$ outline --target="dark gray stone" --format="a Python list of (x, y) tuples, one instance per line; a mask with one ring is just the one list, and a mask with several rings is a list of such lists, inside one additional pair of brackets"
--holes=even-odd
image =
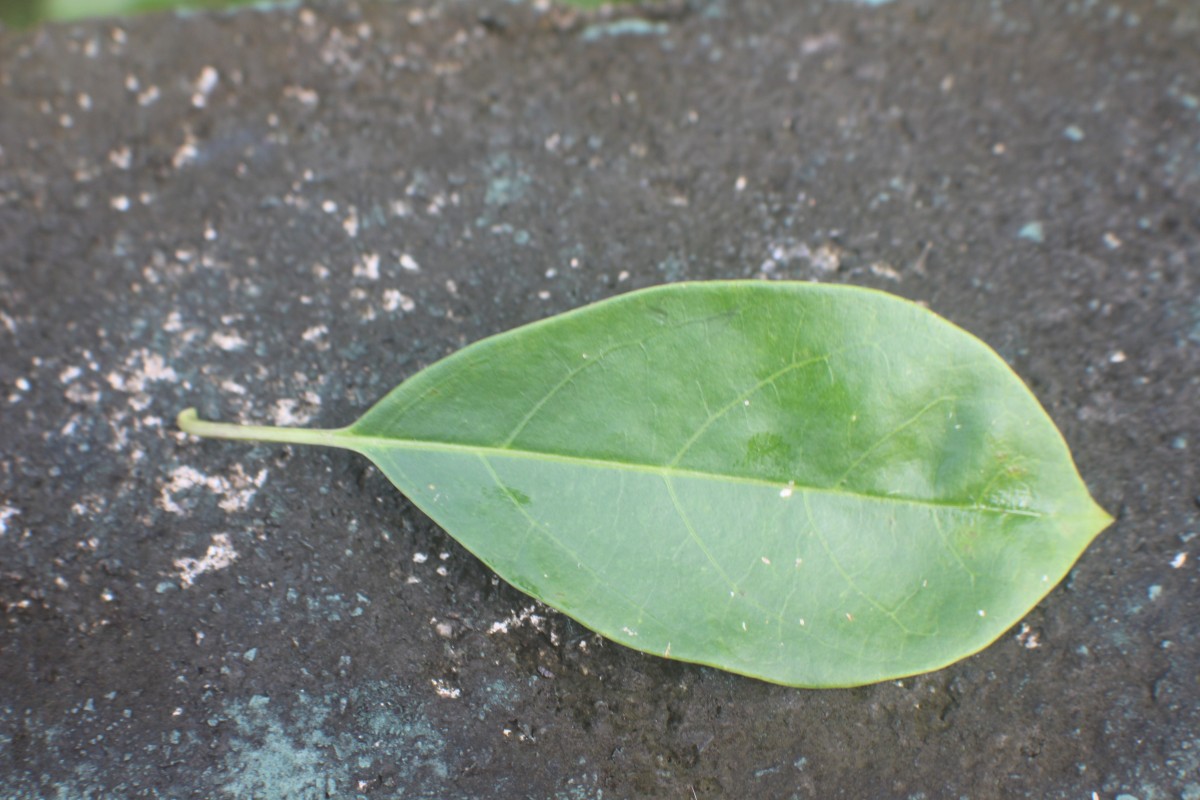
[[(1052, 3), (901, 0), (889, 3), (703, 0), (598, 16), (476, 0), (424, 7), (402, 3), (86, 23), (0, 34), (0, 789), (5, 798), (633, 797), (1192, 798), (1200, 795), (1200, 577), (1200, 473), (1200, 16), (1191, 0)], [(1062, 429), (1099, 501), (1120, 518), (1023, 624), (982, 653), (934, 674), (855, 690), (801, 691), (646, 656), (601, 641), (498, 581), (351, 453), (192, 441), (174, 431), (173, 416), (187, 404), (224, 419), (345, 424), (405, 376), (477, 338), (630, 289), (666, 281), (759, 276), (859, 283), (918, 299), (994, 345), (1032, 386)]]

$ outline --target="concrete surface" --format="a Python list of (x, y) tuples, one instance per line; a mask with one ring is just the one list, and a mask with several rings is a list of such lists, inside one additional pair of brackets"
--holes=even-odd
[[(0, 797), (11, 798), (631, 797), (1200, 799), (1200, 470), (1200, 9), (1189, 0), (828, 2), (701, 0), (588, 16), (528, 4), (459, 0), (435, 4), (353, 4), (65, 25), (0, 35)], [(672, 280), (734, 277), (819, 279), (879, 287), (921, 301), (994, 345), (1032, 386), (1062, 428), (1097, 499), (1120, 517), (1026, 621), (983, 653), (935, 674), (850, 691), (799, 691), (642, 655), (603, 642), (499, 582), (350, 453), (188, 440), (171, 422), (186, 404), (220, 419), (340, 425), (407, 375), (479, 337), (633, 288)]]

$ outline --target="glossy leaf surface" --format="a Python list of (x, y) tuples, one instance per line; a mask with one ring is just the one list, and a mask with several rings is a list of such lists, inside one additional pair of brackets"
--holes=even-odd
[(657, 655), (706, 664), (792, 686), (850, 686), (933, 670), (980, 650), (1016, 622), (1056, 584), (1111, 518), (1091, 499), (1056, 428), (1027, 388), (989, 347), (927, 310), (887, 294), (857, 288), (786, 282), (716, 282), (672, 285), (631, 293), (478, 342), (409, 378), (347, 429), (318, 431), (224, 425), (181, 414), (181, 428), (200, 435), (335, 445), (365, 454), (421, 509), (508, 582), (614, 641)]

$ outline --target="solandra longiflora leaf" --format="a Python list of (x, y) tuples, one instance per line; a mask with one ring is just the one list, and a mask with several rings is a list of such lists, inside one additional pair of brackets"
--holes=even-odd
[(913, 303), (873, 290), (792, 282), (715, 282), (670, 285), (634, 292), (477, 342), (407, 379), (351, 426), (332, 431), (240, 426), (201, 421), (190, 408), (178, 418), (182, 430), (202, 436), (334, 446), (364, 454), (422, 510), (506, 581), (606, 637), (638, 650), (800, 687), (854, 686), (934, 670), (976, 652), (995, 640), (1046, 595), (1111, 519), (1090, 496), (1057, 429), (1028, 389), (986, 344)]

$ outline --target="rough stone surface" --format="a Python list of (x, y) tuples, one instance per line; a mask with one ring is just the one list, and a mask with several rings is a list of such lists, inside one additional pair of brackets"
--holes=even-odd
[[(1200, 14), (1191, 0), (826, 2), (703, 0), (589, 16), (516, 3), (355, 4), (89, 23), (0, 34), (0, 796), (7, 798), (637, 797), (1200, 798), (1200, 469)], [(639, 654), (604, 642), (499, 582), (351, 453), (193, 441), (172, 428), (176, 411), (194, 403), (209, 418), (329, 425), (347, 423), (401, 378), (479, 337), (640, 286), (678, 280), (739, 277), (811, 279), (875, 286), (921, 301), (994, 345), (1030, 384), (1063, 430), (1098, 500), (1120, 518), (1021, 626), (977, 656), (931, 675), (853, 690), (799, 691)]]

